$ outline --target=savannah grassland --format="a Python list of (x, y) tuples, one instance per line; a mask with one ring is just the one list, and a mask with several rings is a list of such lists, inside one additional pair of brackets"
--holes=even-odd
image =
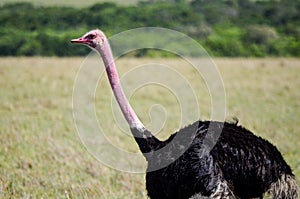
[[(0, 58), (0, 198), (146, 198), (144, 174), (135, 174), (118, 171), (102, 164), (90, 155), (81, 142), (77, 133), (72, 114), (72, 94), (75, 77), (84, 58), (40, 58)], [(226, 119), (232, 121), (235, 116), (239, 119), (239, 123), (261, 136), (269, 140), (279, 148), (287, 162), (291, 165), (299, 181), (300, 178), (300, 153), (299, 146), (300, 134), (299, 130), (300, 110), (300, 60), (291, 58), (244, 59), (240, 58), (232, 59), (220, 58), (214, 60), (218, 66), (225, 87), (227, 104)], [(148, 111), (152, 104), (161, 104), (168, 113), (165, 126), (158, 137), (165, 138), (178, 127), (175, 122), (180, 118), (180, 113), (176, 99), (161, 87), (150, 86), (138, 90), (131, 98), (130, 102), (144, 123), (149, 123)], [(176, 58), (168, 59), (143, 59), (125, 58), (117, 61), (119, 73), (124, 74), (134, 66), (151, 62), (161, 63), (175, 67), (192, 84), (197, 92), (201, 119), (209, 119), (211, 102), (209, 94), (201, 77), (197, 76), (187, 63)], [(105, 76), (99, 83), (95, 99), (97, 116), (106, 131), (110, 141), (121, 148), (139, 152), (131, 136), (123, 135), (113, 122), (110, 105), (111, 93)]]

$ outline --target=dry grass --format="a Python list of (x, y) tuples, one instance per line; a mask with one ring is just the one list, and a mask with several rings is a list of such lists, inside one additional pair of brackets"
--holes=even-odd
[[(9, 198), (146, 198), (144, 186), (144, 174), (133, 174), (122, 172), (109, 168), (95, 160), (86, 150), (78, 137), (72, 115), (72, 94), (74, 80), (83, 58), (0, 58), (0, 146), (0, 197)], [(216, 59), (226, 89), (227, 109), (227, 120), (235, 116), (239, 118), (241, 124), (258, 134), (268, 139), (278, 147), (298, 178), (300, 178), (299, 142), (300, 96), (299, 90), (300, 86), (300, 65), (299, 59)], [(164, 89), (149, 86), (141, 89), (135, 93), (130, 101), (144, 123), (149, 123), (148, 109), (154, 102), (162, 104), (171, 114), (167, 114), (166, 125), (158, 136), (164, 138), (178, 126), (177, 122), (180, 117), (176, 100)], [(152, 62), (162, 63), (178, 69), (193, 85), (198, 92), (201, 116), (205, 119), (209, 118), (210, 108), (210, 98), (203, 82), (193, 71), (186, 62), (176, 59), (122, 59), (117, 62), (120, 74), (124, 74), (136, 65)], [(110, 107), (111, 92), (104, 77), (100, 82), (96, 94), (96, 100), (97, 114), (99, 121), (103, 123), (103, 128), (108, 130), (107, 135), (115, 145), (133, 151), (138, 151), (132, 137), (122, 135), (117, 127), (112, 127), (113, 123)]]

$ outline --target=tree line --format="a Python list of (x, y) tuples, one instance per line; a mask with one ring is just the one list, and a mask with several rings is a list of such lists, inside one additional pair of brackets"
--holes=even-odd
[[(230, 57), (239, 56), (247, 57), (282, 56), (289, 56), (300, 57), (300, 0), (267, 0), (263, 1), (241, 0), (200, 0), (188, 1), (180, 0), (158, 1), (152, 0), (128, 6), (120, 5), (113, 3), (99, 3), (86, 8), (64, 7), (41, 7), (26, 3), (5, 4), (0, 7), (0, 56), (67, 56), (86, 55), (90, 50), (84, 47), (74, 47), (70, 45), (69, 40), (79, 36), (90, 29), (99, 28), (105, 31), (108, 36), (133, 28), (154, 26), (173, 29), (186, 34), (197, 41), (213, 56), (226, 56)], [(136, 56), (163, 56), (166, 54), (159, 52), (153, 53), (150, 49), (135, 53)]]

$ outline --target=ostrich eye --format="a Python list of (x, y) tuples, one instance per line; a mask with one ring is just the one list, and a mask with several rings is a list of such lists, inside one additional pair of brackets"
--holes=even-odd
[(95, 37), (95, 35), (91, 34), (89, 36), (88, 34), (88, 39), (94, 39)]

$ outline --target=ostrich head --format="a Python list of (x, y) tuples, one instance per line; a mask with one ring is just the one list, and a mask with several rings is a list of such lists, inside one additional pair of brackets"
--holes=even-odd
[(95, 48), (102, 47), (104, 42), (106, 38), (103, 32), (98, 29), (97, 29), (90, 31), (86, 33), (86, 34), (79, 38), (71, 40), (72, 43), (78, 43), (87, 45), (93, 48)]

